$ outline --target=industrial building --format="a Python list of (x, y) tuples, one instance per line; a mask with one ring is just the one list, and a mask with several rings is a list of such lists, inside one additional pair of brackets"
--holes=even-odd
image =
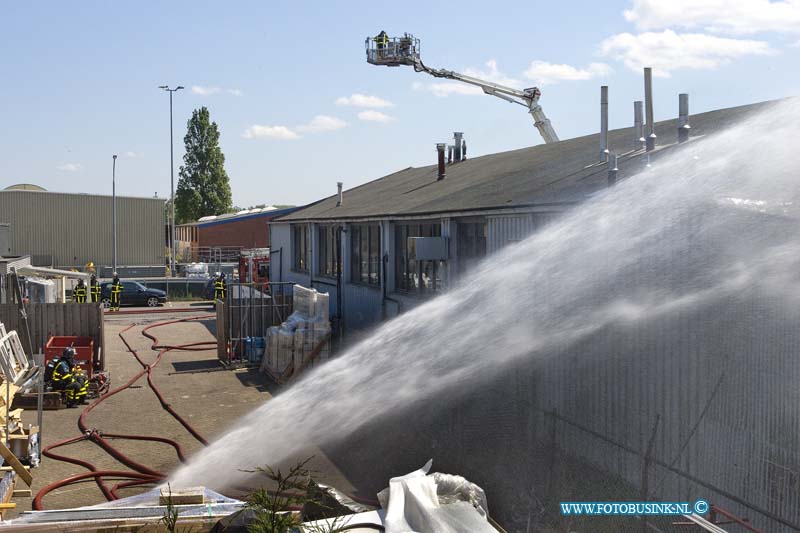
[[(30, 255), (33, 265), (63, 268), (83, 267), (89, 261), (100, 267), (113, 264), (113, 218), (112, 197), (92, 194), (65, 193), (36, 190), (31, 186), (12, 186), (0, 192), (0, 224), (7, 225), (7, 230), (0, 229), (0, 235), (7, 231), (8, 249), (1, 253), (7, 255)], [(164, 200), (157, 198), (117, 197), (117, 264), (121, 266), (152, 266), (165, 264), (164, 226)], [(0, 245), (4, 239), (0, 237)]]
[(288, 214), (297, 209), (293, 207), (279, 209), (272, 206), (262, 207), (222, 215), (201, 217), (198, 221), (176, 226), (176, 238), (177, 256), (182, 262), (214, 261), (221, 252), (223, 258), (227, 255), (237, 255), (240, 250), (270, 248), (270, 239), (269, 224), (272, 219)]
[[(270, 226), (272, 250), (271, 280), (297, 283), (330, 293), (331, 316), (340, 317), (343, 330), (363, 329), (410, 308), (459, 281), (460, 277), (485, 256), (511, 243), (518, 242), (562, 213), (609, 186), (609, 182), (638, 172), (677, 145), (680, 121), (676, 119), (655, 123), (656, 149), (646, 153), (640, 126), (609, 131), (607, 138), (598, 134), (459, 161), (458, 149), (453, 163), (408, 168), (322, 200), (273, 221)], [(768, 104), (756, 104), (698, 114), (691, 118), (691, 130), (696, 137), (719, 130)], [(601, 153), (603, 145), (621, 153), (616, 166), (610, 166)], [(437, 145), (441, 158), (444, 145)]]

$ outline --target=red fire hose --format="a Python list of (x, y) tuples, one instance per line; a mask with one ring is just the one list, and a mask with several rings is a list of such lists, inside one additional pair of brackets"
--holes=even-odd
[[(42, 454), (52, 459), (68, 462), (86, 468), (90, 472), (74, 475), (48, 485), (37, 493), (32, 505), (33, 510), (42, 510), (42, 499), (50, 492), (58, 488), (93, 478), (108, 501), (118, 499), (117, 491), (122, 488), (140, 485), (155, 484), (165, 480), (166, 474), (150, 468), (130, 458), (112, 446), (109, 440), (114, 439), (138, 440), (164, 443), (173, 447), (180, 461), (184, 463), (185, 457), (182, 448), (176, 441), (164, 437), (137, 435), (105, 434), (94, 428), (89, 428), (85, 419), (93, 409), (112, 396), (127, 389), (146, 374), (148, 384), (158, 399), (163, 409), (170, 413), (194, 438), (206, 446), (208, 441), (170, 406), (153, 380), (151, 371), (160, 362), (163, 355), (171, 350), (196, 351), (206, 350), (217, 346), (215, 341), (198, 342), (173, 346), (159, 344), (157, 337), (148, 331), (166, 325), (214, 317), (209, 315), (155, 323), (144, 328), (141, 333), (153, 341), (150, 349), (157, 350), (156, 358), (149, 364), (145, 363), (122, 334), (135, 327), (134, 323), (118, 333), (120, 338), (143, 368), (125, 384), (104, 394), (84, 409), (79, 418), (78, 425), (82, 435), (57, 442), (43, 449)], [(101, 470), (91, 463), (78, 459), (54, 453), (52, 449), (87, 440), (92, 441), (103, 449), (116, 460), (132, 469), (131, 471)], [(120, 481), (110, 488), (104, 483), (109, 477)]]

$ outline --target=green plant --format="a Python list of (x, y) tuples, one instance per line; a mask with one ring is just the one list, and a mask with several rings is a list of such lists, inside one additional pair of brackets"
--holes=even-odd
[(287, 533), (292, 528), (300, 525), (301, 519), (290, 509), (302, 506), (307, 499), (307, 489), (310, 472), (306, 467), (311, 457), (296, 464), (284, 475), (280, 469), (274, 469), (268, 466), (257, 468), (254, 472), (259, 472), (263, 474), (274, 483), (274, 490), (262, 487), (252, 492), (248, 497), (247, 506), (254, 514), (253, 520), (248, 526), (248, 530), (252, 533)]
[(178, 519), (178, 509), (173, 503), (170, 485), (168, 483), (168, 491), (166, 507), (164, 514), (160, 520), (165, 526), (170, 533), (175, 533), (176, 524)]

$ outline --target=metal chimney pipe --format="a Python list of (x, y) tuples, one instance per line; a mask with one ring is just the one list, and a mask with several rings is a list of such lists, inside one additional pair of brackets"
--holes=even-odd
[(454, 132), (454, 162), (460, 162), (462, 159), (462, 142), (463, 132)]
[(678, 132), (678, 142), (683, 143), (689, 139), (691, 125), (689, 125), (689, 94), (683, 93), (679, 95), (679, 109)]
[(656, 137), (654, 130), (653, 96), (652, 89), (652, 68), (646, 67), (644, 70), (645, 100), (647, 128), (646, 147), (647, 152), (655, 149)]
[(463, 141), (462, 142), (462, 160), (466, 160), (467, 158), (467, 145), (465, 140)]
[(635, 138), (634, 143), (634, 149), (639, 150), (645, 147), (644, 127), (643, 106), (643, 101), (634, 101), (634, 134)]
[(608, 186), (610, 187), (614, 185), (617, 180), (618, 168), (618, 158), (616, 153), (608, 153)]
[(449, 163), (453, 163), (453, 157), (454, 147), (453, 145), (449, 145), (448, 148), (448, 155), (447, 162)]
[(444, 179), (446, 175), (445, 166), (445, 153), (446, 143), (437, 143), (436, 146), (438, 158), (438, 168), (437, 181)]
[(338, 207), (342, 205), (343, 193), (343, 182), (337, 182), (337, 200), (336, 207)]
[(609, 150), (608, 149), (608, 86), (601, 86), (600, 109), (601, 110), (600, 117), (601, 121), (600, 130), (600, 156), (602, 160), (608, 161)]

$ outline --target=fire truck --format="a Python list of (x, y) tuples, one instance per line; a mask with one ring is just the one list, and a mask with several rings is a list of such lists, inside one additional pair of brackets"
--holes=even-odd
[(269, 271), (270, 253), (269, 248), (245, 249), (240, 253), (238, 269), (239, 281), (243, 283), (267, 283), (269, 280)]

